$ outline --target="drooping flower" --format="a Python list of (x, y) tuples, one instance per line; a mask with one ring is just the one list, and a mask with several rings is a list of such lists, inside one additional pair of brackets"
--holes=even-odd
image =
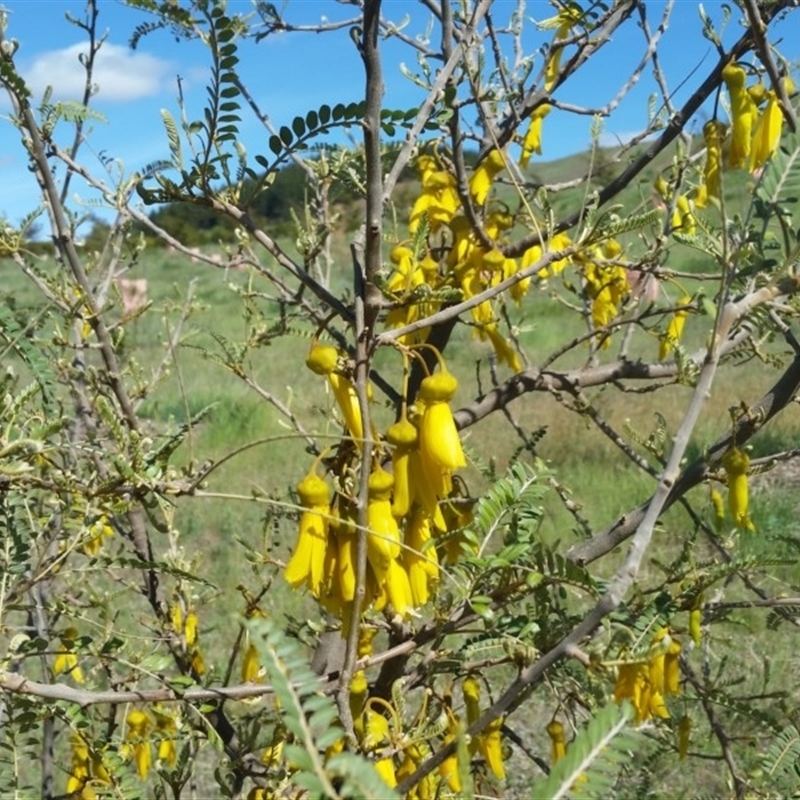
[(675, 347), (680, 340), (688, 311), (684, 306), (688, 305), (691, 301), (691, 296), (684, 294), (678, 302), (679, 307), (675, 312), (669, 324), (665, 333), (660, 337), (659, 356), (659, 360), (664, 360)]
[(482, 206), (486, 201), (494, 179), (505, 167), (505, 156), (503, 152), (492, 148), (476, 168), (469, 182), (470, 195), (476, 204)]
[(402, 553), (402, 562), (408, 575), (414, 607), (420, 607), (426, 604), (430, 596), (430, 587), (439, 580), (439, 570), (438, 559), (435, 547), (427, 546), (431, 539), (430, 520), (420, 505), (416, 505), (406, 524), (405, 546)]
[[(752, 145), (750, 153), (750, 172), (756, 171), (761, 168), (777, 149), (779, 143), (783, 120), (783, 116), (775, 90), (768, 90), (766, 94), (768, 99), (766, 107), (759, 118), (754, 131)], [(783, 78), (783, 84), (787, 94), (794, 90), (790, 78)]]
[(315, 373), (326, 376), (344, 420), (346, 426), (351, 436), (359, 447), (363, 441), (363, 423), (356, 390), (350, 379), (338, 371), (339, 353), (335, 347), (314, 342), (306, 359), (306, 365)]
[(567, 38), (575, 25), (583, 19), (583, 12), (579, 5), (571, 3), (563, 6), (555, 17), (539, 22), (539, 28), (556, 28), (556, 32), (548, 54), (545, 70), (544, 84), (547, 91), (551, 91), (557, 81), (560, 70), (560, 64), (563, 48), (559, 41)]
[[(459, 795), (462, 791), (462, 784), (459, 769), (457, 751), (455, 751), (442, 762), (439, 767), (439, 774), (445, 780), (450, 791)], [(445, 704), (444, 708), (447, 719), (447, 725), (444, 737), (444, 744), (449, 744), (455, 740), (459, 734), (459, 718), (452, 710), (449, 691), (445, 696)]]
[(74, 627), (68, 627), (60, 636), (61, 644), (56, 655), (53, 666), (53, 672), (55, 677), (61, 674), (66, 674), (73, 678), (77, 683), (84, 683), (84, 677), (75, 652), (75, 641), (78, 637), (78, 632)]
[(133, 757), (139, 778), (145, 781), (152, 764), (152, 751), (151, 732), (153, 725), (152, 719), (145, 711), (134, 709), (127, 714), (126, 721), (128, 729), (126, 736), (126, 743), (122, 752), (125, 757)]
[(732, 131), (730, 147), (728, 153), (728, 166), (732, 169), (743, 167), (749, 164), (751, 146), (752, 132), (757, 112), (757, 106), (745, 85), (746, 81), (746, 71), (742, 66), (736, 63), (729, 63), (722, 69), (722, 76), (729, 93), (731, 105)]
[(393, 447), (392, 454), (392, 473), (394, 477), (392, 512), (397, 518), (402, 518), (407, 514), (411, 506), (412, 499), (409, 471), (410, 454), (417, 447), (419, 438), (417, 429), (407, 418), (404, 412), (399, 420), (386, 430), (385, 439)]
[(109, 523), (106, 515), (101, 515), (92, 525), (89, 529), (91, 538), (81, 547), (82, 551), (87, 555), (93, 556), (98, 554), (102, 548), (103, 543), (105, 538), (110, 537), (114, 535), (114, 531)]
[(284, 575), (288, 583), (296, 588), (305, 583), (315, 597), (320, 598), (324, 575), (325, 559), (328, 542), (330, 490), (325, 481), (317, 475), (314, 467), (296, 487), (302, 509), (300, 519), (298, 536), (294, 551), (284, 571)]
[(419, 396), (424, 405), (420, 431), (420, 450), (424, 461), (437, 465), (441, 469), (451, 471), (466, 466), (466, 462), (458, 433), (449, 404), (454, 396), (458, 386), (457, 379), (446, 370), (424, 378), (420, 385)]
[(710, 490), (710, 497), (714, 511), (715, 525), (717, 532), (721, 532), (724, 526), (725, 520), (724, 500), (721, 494), (716, 488), (712, 487)]
[(672, 228), (690, 236), (696, 234), (696, 222), (691, 207), (690, 203), (686, 195), (680, 194), (676, 199), (672, 219)]
[(455, 178), (447, 172), (439, 169), (435, 157), (428, 155), (423, 155), (418, 158), (417, 162), (420, 172), (422, 192), (413, 205), (410, 215), (408, 227), (409, 231), (412, 235), (417, 231), (423, 218), (427, 216), (430, 229), (433, 233), (442, 226), (450, 223), (460, 205)]
[(531, 113), (529, 127), (522, 144), (522, 152), (519, 161), (520, 166), (524, 168), (528, 165), (530, 158), (533, 153), (540, 155), (542, 154), (541, 140), (543, 120), (549, 114), (552, 109), (550, 105), (546, 103), (535, 108)]
[(175, 738), (178, 732), (178, 721), (177, 712), (172, 709), (168, 709), (159, 705), (154, 705), (152, 709), (155, 725), (155, 737), (159, 739), (157, 755), (158, 760), (170, 767), (174, 767), (177, 760), (177, 752)]
[(88, 785), (91, 777), (90, 772), (90, 755), (88, 745), (83, 737), (78, 732), (73, 732), (70, 737), (71, 763), (66, 788), (66, 795), (70, 797), (77, 797), (81, 800), (89, 800), (95, 796), (94, 790)]
[(383, 586), (389, 577), (392, 566), (400, 554), (400, 533), (396, 519), (392, 513), (391, 499), (394, 482), (393, 476), (378, 466), (369, 476), (368, 489), (367, 521), (369, 529), (367, 537), (367, 557), (379, 586)]
[(750, 462), (749, 456), (743, 451), (736, 447), (731, 447), (724, 455), (721, 462), (727, 474), (729, 506), (737, 527), (752, 531), (756, 530), (748, 515), (749, 494), (748, 483), (748, 474)]
[[(503, 723), (503, 717), (498, 717), (491, 722), (480, 735), (474, 738), (470, 744), (470, 751), (473, 752), (477, 749), (481, 752), (492, 774), (499, 780), (506, 778), (503, 758), (501, 730)], [(468, 675), (465, 679), (462, 686), (466, 710), (467, 724), (472, 725), (480, 716), (480, 683), (474, 675)]]
[(705, 123), (703, 130), (703, 134), (706, 146), (706, 156), (704, 172), (704, 182), (708, 197), (721, 198), (722, 143), (727, 126), (719, 120), (713, 119)]
[(551, 766), (558, 762), (562, 758), (566, 755), (566, 745), (564, 735), (564, 729), (562, 724), (558, 721), (554, 719), (547, 725), (546, 730), (551, 740)]

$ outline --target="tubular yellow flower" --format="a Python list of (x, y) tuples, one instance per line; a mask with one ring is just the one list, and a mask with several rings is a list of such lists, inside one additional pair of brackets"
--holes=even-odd
[(424, 461), (429, 461), (446, 470), (454, 470), (467, 465), (451, 410), (448, 404), (455, 394), (458, 384), (456, 379), (449, 372), (440, 372), (422, 379), (419, 395), (425, 406), (420, 429), (420, 451)]
[(260, 682), (259, 674), (261, 669), (257, 649), (250, 641), (247, 646), (242, 660), (241, 669), (241, 678), (244, 683), (251, 683)]
[[(684, 308), (679, 308), (675, 313), (672, 318), (665, 333), (660, 339), (659, 356), (659, 360), (664, 360), (675, 347), (680, 340), (688, 311)], [(678, 302), (679, 306), (683, 306), (688, 305), (691, 301), (691, 296), (684, 294)]]
[(403, 564), (408, 573), (410, 586), (415, 607), (419, 607), (428, 602), (431, 584), (438, 582), (439, 574), (438, 558), (435, 547), (425, 545), (431, 540), (430, 519), (420, 506), (416, 506), (406, 525), (406, 546), (403, 550), (402, 556)]
[(560, 10), (557, 16), (539, 23), (541, 27), (557, 27), (556, 32), (549, 51), (545, 68), (544, 84), (547, 91), (551, 91), (555, 85), (560, 71), (560, 62), (564, 46), (558, 44), (558, 41), (567, 38), (576, 24), (582, 20), (583, 13), (579, 6), (573, 4), (566, 6)]
[(490, 722), (480, 739), (480, 743), (481, 751), (492, 774), (499, 780), (505, 780), (505, 773), (502, 748), (502, 742), (501, 731), (504, 719), (502, 716)]
[(712, 487), (710, 490), (710, 498), (711, 500), (715, 518), (715, 527), (718, 533), (723, 529), (725, 520), (724, 502), (721, 494), (717, 489)]
[(390, 604), (395, 613), (404, 618), (408, 618), (411, 609), (414, 605), (414, 601), (408, 575), (404, 568), (395, 557), (389, 560), (386, 578), (386, 588)]
[(694, 235), (696, 232), (696, 223), (688, 198), (682, 194), (677, 197), (672, 219), (672, 228), (681, 232), (687, 235)]
[(746, 70), (737, 63), (729, 63), (722, 69), (722, 77), (730, 94), (732, 125), (732, 134), (730, 148), (728, 154), (728, 166), (732, 169), (743, 167), (749, 163), (753, 125), (757, 112), (757, 107), (751, 95), (745, 87), (746, 79)]
[(84, 677), (81, 669), (79, 665), (77, 656), (74, 651), (75, 645), (75, 641), (78, 637), (78, 633), (75, 628), (71, 627), (66, 629), (60, 637), (61, 641), (61, 645), (57, 652), (53, 666), (53, 673), (55, 677), (61, 674), (66, 674), (73, 678), (77, 683), (84, 683)]
[(501, 150), (492, 149), (476, 168), (469, 182), (470, 193), (474, 202), (478, 205), (483, 205), (487, 199), (493, 180), (505, 167), (505, 157)]
[(389, 574), (391, 565), (400, 554), (400, 534), (397, 522), (391, 511), (391, 496), (394, 485), (394, 477), (378, 466), (369, 476), (369, 491), (367, 513), (369, 531), (367, 537), (367, 556), (379, 586), (384, 584)]
[(300, 502), (304, 509), (300, 516), (299, 532), (294, 552), (286, 566), (284, 573), (285, 578), (295, 589), (304, 583), (316, 598), (320, 596), (324, 575), (325, 559), (328, 542), (328, 520), (330, 491), (326, 483), (312, 470), (296, 487)]
[(718, 120), (712, 119), (703, 126), (703, 134), (706, 146), (706, 157), (704, 175), (704, 181), (708, 197), (714, 197), (719, 198), (721, 193), (721, 171), (722, 143), (726, 130), (725, 124)]
[(563, 725), (556, 720), (552, 720), (547, 726), (546, 730), (552, 742), (551, 755), (551, 765), (553, 765), (566, 755), (566, 748)]
[(71, 764), (65, 792), (69, 796), (76, 796), (84, 800), (84, 797), (94, 797), (94, 791), (87, 785), (90, 779), (90, 757), (88, 745), (79, 733), (75, 732), (70, 735), (71, 759)]
[[(462, 792), (462, 785), (458, 765), (458, 760), (457, 753), (455, 752), (446, 758), (439, 766), (439, 773), (441, 777), (445, 779), (451, 792), (458, 794)], [(444, 739), (444, 744), (448, 744), (455, 740), (458, 732), (458, 717), (454, 714), (449, 705), (445, 705), (445, 710), (447, 717), (447, 727)], [(445, 700), (449, 701), (449, 695), (446, 695)]]
[(522, 144), (522, 152), (519, 161), (520, 166), (526, 168), (533, 153), (540, 155), (542, 154), (541, 141), (542, 127), (543, 119), (549, 114), (552, 109), (550, 105), (545, 103), (534, 109), (531, 114), (529, 127)]
[(91, 556), (97, 555), (100, 551), (105, 537), (111, 537), (114, 533), (113, 529), (108, 522), (107, 515), (101, 515), (94, 524), (90, 527), (91, 538), (81, 548), (84, 553)]
[[(783, 117), (776, 93), (772, 90), (768, 90), (766, 94), (768, 101), (765, 109), (759, 118), (754, 131), (752, 145), (750, 153), (750, 172), (761, 168), (777, 149), (780, 139)], [(794, 90), (790, 79), (784, 78), (784, 87), (788, 95)]]
[(405, 516), (409, 511), (413, 499), (409, 476), (409, 464), (411, 451), (417, 447), (419, 437), (417, 429), (406, 417), (404, 413), (399, 420), (387, 429), (385, 437), (387, 442), (393, 447), (392, 454), (392, 473), (394, 477), (394, 486), (392, 508), (392, 513), (398, 518)]
[[(389, 742), (389, 721), (382, 714), (375, 710), (368, 704), (364, 712), (365, 718), (363, 746), (367, 752), (376, 751)], [(397, 779), (392, 756), (384, 758), (379, 758), (375, 764), (376, 770), (384, 781), (391, 789), (397, 785)]]
[(748, 473), (750, 461), (749, 456), (743, 451), (733, 446), (724, 455), (721, 462), (727, 473), (729, 506), (737, 527), (752, 531), (756, 530), (748, 515)]
[(136, 765), (137, 773), (142, 780), (146, 779), (152, 764), (152, 748), (150, 738), (150, 733), (152, 726), (152, 721), (148, 714), (135, 708), (127, 714), (126, 721), (128, 731), (126, 737), (129, 743), (126, 747), (126, 754), (132, 754)]
[(156, 706), (152, 708), (155, 721), (155, 735), (161, 737), (158, 745), (157, 758), (164, 764), (174, 767), (177, 759), (177, 751), (175, 741), (175, 737), (178, 731), (178, 720), (173, 712), (162, 707)]
[(355, 388), (350, 380), (336, 371), (338, 366), (339, 354), (335, 347), (328, 345), (322, 345), (315, 341), (312, 346), (306, 359), (306, 366), (314, 372), (327, 377), (335, 399), (344, 419), (345, 424), (351, 436), (359, 447), (363, 439), (363, 426), (359, 404)]

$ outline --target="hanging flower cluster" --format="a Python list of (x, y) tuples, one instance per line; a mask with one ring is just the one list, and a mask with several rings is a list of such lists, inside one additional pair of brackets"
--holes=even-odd
[[(729, 94), (732, 125), (732, 134), (728, 157), (728, 168), (748, 168), (751, 172), (760, 169), (777, 149), (780, 139), (783, 117), (775, 89), (767, 89), (759, 82), (746, 86), (747, 74), (745, 68), (737, 63), (730, 63), (723, 68), (722, 76)], [(787, 95), (795, 89), (789, 77), (783, 77), (782, 88)], [(764, 109), (759, 116), (758, 108), (766, 103)]]
[[(368, 481), (366, 606), (378, 612), (389, 606), (394, 613), (406, 618), (430, 600), (439, 580), (439, 554), (450, 558), (445, 539), (467, 523), (469, 515), (443, 514), (441, 504), (461, 491), (454, 484), (453, 473), (467, 465), (450, 406), (458, 385), (441, 360), (441, 370), (423, 378), (413, 410), (404, 406), (399, 420), (388, 428), (371, 455)], [(356, 549), (357, 545), (352, 476), (361, 454), (342, 446), (331, 460), (336, 493), (332, 492), (327, 480), (318, 474), (321, 456), (296, 488), (301, 510), (297, 542), (283, 573), (294, 588), (305, 588), (331, 613), (341, 618), (345, 627), (350, 625), (350, 611), (356, 592)], [(314, 342), (306, 363), (317, 373), (330, 376), (329, 367), (340, 361), (336, 349)], [(391, 461), (391, 473), (382, 465)]]
[[(622, 252), (622, 247), (615, 239), (609, 239), (587, 256), (581, 253), (575, 256), (575, 261), (582, 264), (587, 296), (591, 301), (591, 317), (594, 328), (602, 329), (609, 325), (619, 314), (622, 305), (630, 293), (626, 269), (618, 263)], [(606, 331), (600, 331), (597, 336), (602, 347), (608, 347), (610, 343), (610, 334)]]
[(79, 732), (73, 732), (70, 737), (70, 745), (71, 759), (65, 794), (69, 797), (79, 800), (94, 800), (97, 795), (93, 784), (108, 785), (112, 782), (103, 762), (102, 756), (98, 753), (91, 751), (84, 737)]
[(680, 694), (680, 675), (679, 658), (682, 648), (679, 640), (670, 634), (668, 628), (661, 628), (652, 640), (647, 658), (620, 663), (617, 668), (617, 678), (614, 691), (614, 698), (617, 703), (626, 699), (630, 701), (636, 712), (635, 719), (637, 724), (655, 717), (669, 719), (670, 715), (665, 703), (665, 697)]
[[(505, 780), (505, 771), (502, 748), (501, 732), (503, 717), (498, 717), (490, 723), (484, 731), (473, 739), (470, 745), (471, 752), (480, 752), (492, 774), (499, 780)], [(477, 677), (470, 675), (463, 680), (462, 688), (466, 710), (467, 724), (472, 725), (480, 716), (480, 684)]]

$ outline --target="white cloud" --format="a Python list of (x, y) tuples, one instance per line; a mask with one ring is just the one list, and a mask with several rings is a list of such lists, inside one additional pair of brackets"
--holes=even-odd
[[(171, 71), (171, 63), (146, 53), (132, 51), (125, 47), (106, 42), (96, 56), (92, 82), (98, 87), (97, 98), (107, 102), (125, 102), (157, 94), (161, 90), (164, 79)], [(81, 42), (63, 49), (45, 52), (37, 56), (24, 75), (35, 94), (41, 93), (49, 85), (53, 86), (54, 98), (64, 100), (79, 100), (83, 95), (85, 80), (85, 70), (78, 57), (87, 52), (87, 46)]]

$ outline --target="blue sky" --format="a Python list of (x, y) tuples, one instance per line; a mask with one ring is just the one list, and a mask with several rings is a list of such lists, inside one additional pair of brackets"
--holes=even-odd
[[(150, 17), (113, 0), (100, 0), (99, 30), (108, 36), (99, 57), (96, 81), (100, 89), (93, 104), (107, 122), (92, 122), (89, 148), (82, 155), (92, 168), (100, 168), (95, 153), (115, 157), (129, 173), (169, 153), (159, 111), (165, 107), (178, 117), (177, 78), (182, 81), (191, 117), (202, 114), (208, 59), (205, 49), (196, 42), (176, 42), (167, 31), (144, 36), (135, 52), (127, 46), (133, 28)], [(361, 99), (364, 79), (360, 60), (347, 30), (323, 34), (281, 33), (258, 43), (242, 43), (238, 72), (277, 126), (322, 104)], [(16, 62), (38, 97), (50, 83), (57, 99), (78, 99), (83, 79), (79, 56), (84, 49), (82, 32), (65, 20), (66, 13), (84, 19), (83, 0), (0, 0), (8, 12), (7, 37), (19, 40)], [(687, 97), (717, 57), (710, 43), (702, 37), (696, 0), (678, 0), (659, 55), (677, 104)], [(644, 52), (644, 39), (634, 24), (628, 24), (593, 65), (560, 88), (557, 97), (565, 102), (594, 107), (605, 105), (619, 90)], [(37, 190), (16, 132), (7, 120), (10, 107), (4, 97), (0, 101), (0, 214), (15, 223), (37, 205)], [(544, 123), (544, 158), (557, 158), (586, 148), (592, 117), (553, 112)], [(401, 61), (416, 69), (415, 55), (395, 40), (382, 43), (385, 56), (386, 107), (411, 108), (420, 103), (421, 93), (400, 71)], [(626, 138), (644, 128), (647, 117), (647, 100), (653, 89), (652, 73), (648, 69), (606, 125), (606, 139)], [(306, 24), (352, 18), (357, 10), (330, 0), (276, 0), (290, 21)], [(424, 33), (430, 14), (414, 0), (384, 0), (384, 15), (399, 22), (408, 17), (407, 34)], [(249, 153), (269, 152), (262, 126), (245, 109), (240, 133)], [(552, 38), (552, 31), (538, 31), (532, 24), (523, 46), (532, 53)], [(538, 21), (552, 15), (552, 6), (543, 0), (527, 1), (526, 15)], [(495, 0), (492, 8), (495, 24), (506, 22), (517, 2)], [(656, 28), (664, 2), (655, 0), (647, 3), (651, 28)], [(797, 36), (789, 36), (780, 49), (790, 59), (798, 55)], [(250, 0), (230, 0), (230, 10), (245, 14), (253, 8)], [(730, 22), (724, 39), (727, 45), (740, 35), (735, 18)], [(712, 19), (721, 19), (721, 4), (712, 0), (704, 5)], [(797, 23), (797, 14), (773, 34), (786, 36)], [(73, 187), (84, 201), (91, 196), (78, 181)], [(60, 130), (62, 142), (69, 142), (67, 125)]]

